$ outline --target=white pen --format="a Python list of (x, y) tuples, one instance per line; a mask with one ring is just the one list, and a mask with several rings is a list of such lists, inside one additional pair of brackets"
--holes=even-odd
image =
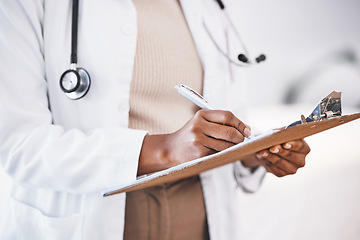
[(178, 85), (175, 86), (175, 89), (177, 89), (178, 93), (199, 107), (206, 110), (214, 110), (204, 98), (201, 94), (197, 93), (196, 91), (187, 86), (183, 84)]
[[(203, 96), (184, 84), (180, 84), (179, 86), (177, 85), (176, 84), (175, 89), (177, 89), (178, 93), (199, 107), (206, 110), (215, 110), (209, 104), (207, 100), (205, 100)], [(244, 138), (246, 139), (250, 139), (253, 137), (251, 136), (247, 137)]]

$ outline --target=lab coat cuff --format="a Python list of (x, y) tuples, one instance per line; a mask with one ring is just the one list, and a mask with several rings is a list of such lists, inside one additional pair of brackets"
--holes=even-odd
[(137, 177), (139, 160), (143, 142), (145, 137), (145, 136), (149, 134), (147, 131), (139, 130), (134, 130), (134, 131), (131, 138), (135, 138), (135, 141), (131, 141), (134, 143), (130, 145), (130, 149), (127, 150), (128, 156), (125, 157), (128, 159), (132, 159), (134, 160), (130, 162), (127, 169), (127, 174), (129, 174), (128, 178), (126, 179), (131, 179), (131, 182), (136, 180)]
[(247, 167), (242, 164), (241, 161), (238, 161), (234, 163), (234, 171), (235, 179), (237, 183), (245, 192), (252, 193), (257, 191), (260, 187), (264, 178), (266, 171), (266, 169), (262, 166), (257, 167), (256, 169)]

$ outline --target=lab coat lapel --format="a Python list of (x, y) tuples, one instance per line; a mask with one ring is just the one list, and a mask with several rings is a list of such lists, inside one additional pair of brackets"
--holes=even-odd
[[(191, 32), (201, 61), (203, 66), (204, 74), (203, 95), (211, 104), (214, 108), (223, 109), (226, 104), (223, 97), (219, 92), (225, 92), (226, 84), (229, 78), (228, 73), (228, 63), (224, 57), (220, 54), (213, 41), (215, 41), (222, 49), (226, 49), (226, 41), (224, 33), (225, 29), (222, 25), (222, 20), (220, 17), (220, 9), (211, 1), (207, 0), (206, 2), (198, 0), (181, 0), (181, 5), (186, 19)], [(206, 25), (211, 35), (205, 31), (204, 25)]]
[[(93, 0), (83, 1), (79, 30), (79, 59), (79, 63), (90, 71), (93, 86), (88, 95), (88, 100), (93, 100), (95, 104), (108, 108), (109, 112), (113, 112), (117, 114), (110, 124), (118, 126), (127, 127), (128, 123), (129, 102), (130, 86), (134, 61), (128, 61), (135, 58), (137, 39), (137, 23), (136, 10), (131, 0), (113, 1), (106, 0), (106, 5), (103, 1)], [(94, 16), (94, 11), (99, 14)]]
[[(83, 24), (80, 23), (79, 44), (79, 60), (91, 66), (89, 69), (93, 68), (102, 73), (102, 77), (120, 79), (128, 84), (131, 80), (132, 67), (129, 64), (128, 59), (134, 59), (136, 49), (137, 27), (136, 11), (131, 0), (115, 1), (107, 1), (106, 4), (102, 1), (94, 0), (83, 1), (82, 14), (82, 19)], [(99, 14), (96, 16), (92, 15), (95, 11)], [(88, 36), (92, 36), (90, 40)]]

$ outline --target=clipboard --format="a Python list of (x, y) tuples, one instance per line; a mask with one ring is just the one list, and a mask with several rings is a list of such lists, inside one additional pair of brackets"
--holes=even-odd
[(247, 141), (242, 142), (223, 151), (204, 157), (187, 162), (165, 170), (157, 172), (139, 179), (131, 183), (103, 192), (103, 196), (106, 197), (116, 194), (133, 191), (166, 183), (175, 181), (200, 174), (202, 172), (227, 164), (237, 161), (245, 157), (272, 146), (294, 140), (306, 138), (307, 137), (347, 123), (360, 118), (360, 113), (356, 113), (354, 114), (334, 117), (326, 119), (320, 121), (308, 122), (280, 130), (274, 130), (258, 136), (254, 137)]

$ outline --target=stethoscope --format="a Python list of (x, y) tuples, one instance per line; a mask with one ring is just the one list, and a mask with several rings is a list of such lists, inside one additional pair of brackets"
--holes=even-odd
[(91, 79), (89, 73), (83, 68), (77, 67), (77, 53), (78, 31), (78, 22), (79, 4), (79, 0), (73, 0), (72, 13), (72, 21), (71, 50), (70, 65), (70, 69), (66, 71), (61, 75), (60, 80), (60, 87), (67, 97), (73, 100), (79, 99), (85, 96), (89, 90), (91, 85)]
[[(71, 42), (71, 46), (70, 69), (66, 71), (61, 75), (60, 80), (60, 87), (65, 94), (69, 99), (76, 100), (81, 98), (85, 96), (88, 92), (90, 88), (91, 84), (91, 79), (89, 73), (83, 68), (77, 66), (77, 54), (78, 32), (78, 24), (79, 4), (79, 0), (73, 0), (72, 13), (72, 23)], [(232, 60), (229, 56), (217, 43), (204, 23), (204, 27), (209, 36), (219, 52), (233, 64), (242, 67), (250, 65), (254, 63), (260, 63), (266, 59), (265, 55), (261, 54), (253, 61), (249, 60), (249, 54), (247, 49), (233, 23), (230, 17), (226, 12), (224, 3), (220, 0), (214, 0), (218, 3), (221, 10), (224, 14), (226, 18), (229, 23), (230, 27), (234, 32), (243, 49), (243, 53), (240, 53), (237, 60)]]
[(244, 43), (231, 18), (227, 12), (226, 12), (224, 3), (220, 0), (215, 0), (218, 4), (220, 8), (227, 20), (229, 24), (231, 29), (235, 34), (238, 41), (240, 43), (243, 50), (243, 53), (238, 54), (237, 59), (238, 60), (233, 60), (217, 43), (207, 27), (205, 23), (203, 25), (206, 31), (210, 37), (212, 41), (222, 55), (229, 60), (229, 62), (237, 66), (244, 67), (248, 66), (255, 63), (259, 63), (266, 60), (266, 56), (263, 54), (261, 54), (253, 60), (250, 60), (249, 57), (250, 55)]

